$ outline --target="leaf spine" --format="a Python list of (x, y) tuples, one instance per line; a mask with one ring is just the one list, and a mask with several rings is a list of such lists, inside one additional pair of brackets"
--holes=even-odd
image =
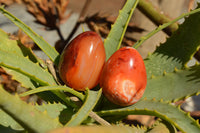
[(147, 97), (144, 97), (143, 100), (147, 100)]
[(122, 10), (119, 10), (119, 14), (123, 13), (122, 12)]
[(44, 109), (43, 114), (47, 115), (48, 114), (46, 110), (45, 111)]
[(163, 99), (160, 99), (159, 102), (163, 102)]
[(167, 73), (164, 69), (163, 74), (163, 76), (166, 76)]
[(153, 98), (152, 101), (156, 101), (156, 98)]
[(189, 118), (190, 116), (190, 112), (188, 112), (186, 113)]
[(29, 60), (29, 56), (27, 55), (23, 57), (25, 57), (25, 58)]
[(153, 54), (150, 52), (149, 51), (147, 57), (151, 56)]
[(175, 74), (177, 71), (178, 73), (178, 70), (176, 66), (174, 69)]
[(198, 92), (197, 91), (196, 96), (200, 94), (200, 92)]
[(59, 117), (56, 117), (54, 120), (58, 122), (59, 122)]
[(150, 78), (151, 79), (155, 78), (156, 77), (152, 74)]
[(197, 119), (196, 122), (199, 127), (199, 119)]
[(188, 68), (187, 64), (182, 65), (185, 67), (183, 68), (189, 69), (189, 66)]
[(187, 95), (186, 97), (185, 95), (185, 99), (189, 98), (190, 96), (191, 95)]
[(177, 107), (180, 111), (181, 109), (181, 105), (178, 105)]

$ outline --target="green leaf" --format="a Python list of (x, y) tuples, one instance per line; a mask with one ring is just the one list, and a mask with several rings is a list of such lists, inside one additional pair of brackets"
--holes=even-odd
[(15, 130), (10, 127), (6, 127), (2, 125), (0, 125), (0, 132), (5, 133), (27, 133), (27, 131), (23, 130)]
[[(36, 61), (36, 57), (27, 49), (20, 44), (20, 42), (18, 45), (17, 41), (11, 40), (9, 40), (9, 38), (7, 34), (1, 30), (0, 29), (0, 34), (4, 38), (1, 38), (0, 43), (0, 66), (3, 66), (7, 71), (9, 73), (15, 78), (22, 83), (22, 85), (28, 88), (34, 89), (35, 87), (39, 86), (38, 83), (41, 85), (55, 85), (57, 84), (54, 79), (52, 75), (46, 70), (45, 70), (41, 67), (40, 67), (38, 62), (36, 63), (33, 62), (29, 59), (35, 59)], [(75, 104), (71, 103), (69, 99), (67, 99), (65, 95), (63, 93), (56, 91), (52, 92), (68, 104), (72, 106), (73, 107), (75, 107)], [(50, 101), (48, 100), (52, 101), (53, 100), (52, 95), (53, 94), (49, 95), (49, 93), (41, 96), (46, 99), (44, 100)]]
[[(178, 17), (169, 22), (163, 24), (158, 26), (156, 29), (150, 32), (146, 35), (140, 38), (133, 46), (133, 47), (137, 49), (141, 44), (157, 33), (162, 30), (168, 27), (169, 26), (171, 26), (175, 28), (176, 31), (176, 29), (179, 27), (176, 28), (175, 27), (176, 27), (176, 23), (174, 26), (173, 24), (179, 20), (193, 14), (200, 12), (200, 8), (198, 8), (196, 9), (186, 13), (184, 13)], [(138, 3), (141, 4), (147, 4), (149, 3), (144, 1), (146, 0), (142, 0)], [(154, 10), (153, 8), (149, 10)]]
[(153, 126), (148, 129), (148, 133), (161, 133), (159, 132), (166, 133), (177, 133), (176, 128), (172, 125), (166, 121), (162, 120), (157, 120), (153, 125)]
[(0, 7), (0, 12), (9, 19), (17, 26), (27, 34), (44, 52), (53, 62), (55, 62), (56, 66), (58, 63), (59, 53), (50, 45), (40, 36), (33, 31), (32, 30), (31, 28), (30, 28), (26, 25), (20, 20), (7, 11), (2, 7)]
[(15, 96), (12, 95), (7, 92), (1, 87), (0, 90), (0, 108), (15, 120), (25, 129), (31, 132), (45, 132), (49, 130), (57, 128), (62, 127), (62, 126), (58, 121), (57, 119), (53, 119), (48, 116), (45, 112), (43, 113), (37, 110), (33, 105), (25, 103), (26, 102), (22, 101), (21, 100), (17, 95)]
[(59, 120), (63, 125), (67, 123), (71, 118), (74, 113), (75, 113), (74, 109), (71, 108), (66, 106), (61, 103), (54, 103), (56, 102), (52, 103), (54, 104), (50, 103), (39, 105), (34, 106), (37, 107), (35, 108), (42, 112), (45, 112), (46, 111), (49, 116), (54, 119), (57, 118), (55, 119), (59, 119)]
[(116, 20), (115, 23), (112, 27), (110, 33), (109, 33), (107, 38), (105, 39), (104, 44), (106, 52), (106, 60), (118, 49), (119, 49), (120, 46), (128, 25), (130, 19), (139, 1), (140, 0), (127, 0), (122, 10), (120, 10), (119, 15)]
[(20, 48), (19, 46), (18, 48), (18, 42), (15, 40), (13, 40), (9, 39), (9, 37), (7, 33), (0, 29), (0, 49), (5, 51), (9, 51), (19, 55), (23, 56), (23, 53), (21, 49)]
[(25, 47), (22, 43), (21, 45), (21, 42), (17, 41), (18, 42), (18, 46), (19, 46), (22, 52), (24, 57), (28, 57), (29, 59), (30, 60), (35, 63), (39, 63), (42, 68), (46, 69), (47, 67), (47, 66), (44, 61), (45, 60), (43, 60), (36, 56), (34, 52), (33, 52), (31, 48), (29, 48)]
[(4, 50), (5, 51), (11, 52), (16, 54), (19, 55), (26, 57), (28, 57), (31, 61), (35, 63), (38, 62), (42, 65), (44, 66), (44, 62), (35, 55), (31, 49), (26, 47), (22, 44), (21, 43), (19, 40), (14, 40), (10, 39), (9, 34), (8, 34), (1, 29), (0, 30), (0, 49)]
[(60, 90), (73, 94), (75, 96), (76, 96), (82, 101), (83, 101), (85, 97), (82, 93), (78, 92), (71, 88), (64, 86), (43, 86), (45, 87), (40, 87), (36, 89), (25, 92), (19, 95), (21, 96), (21, 97), (33, 94), (42, 92), (47, 91), (59, 90), (62, 91)]
[(52, 103), (54, 104), (50, 103), (46, 103), (48, 104), (36, 105), (35, 108), (37, 109), (41, 112), (45, 112), (46, 111), (49, 116), (54, 119), (59, 117), (60, 114), (62, 110), (66, 109), (67, 107), (64, 105), (60, 103)]
[(198, 49), (200, 45), (200, 40), (199, 36), (200, 32), (200, 26), (199, 22), (200, 18), (200, 12), (193, 14), (186, 18), (184, 22), (174, 34), (169, 38), (167, 40), (164, 44), (160, 45), (153, 54), (149, 55), (145, 62), (148, 78), (152, 77), (150, 76), (152, 75), (156, 76), (158, 75), (162, 75), (164, 71), (169, 72), (173, 72), (175, 67), (179, 69), (184, 68), (187, 62), (191, 59), (194, 54)]
[[(11, 52), (18, 55), (18, 56), (22, 56), (22, 57), (26, 56), (27, 57), (36, 64), (37, 60), (36, 56), (34, 56), (34, 55), (30, 49), (26, 48), (18, 41), (9, 39), (9, 35), (2, 30), (0, 28), (0, 50), (7, 51), (7, 52)], [(27, 88), (32, 88), (32, 89), (36, 87), (37, 85), (37, 83), (36, 83), (28, 77), (14, 70), (8, 69), (4, 67), (3, 67), (6, 72), (11, 75), (12, 75), (12, 79), (16, 80), (22, 84), (22, 86), (26, 87)]]
[[(9, 127), (14, 130), (18, 130), (21, 131), (25, 129), (10, 116), (5, 112), (1, 109), (0, 110), (0, 117), (1, 115), (0, 120), (0, 125), (8, 128)], [(1, 87), (0, 89), (2, 89)], [(0, 131), (1, 133), (1, 129)]]
[(56, 83), (54, 79), (51, 74), (47, 71), (41, 68), (39, 65), (32, 62), (27, 58), (20, 56), (17, 55), (12, 53), (1, 50), (0, 51), (0, 65), (10, 69), (14, 70), (23, 74), (27, 76), (31, 79), (41, 84), (42, 85), (56, 85)]
[(48, 133), (64, 133), (68, 132), (73, 133), (146, 133), (144, 129), (136, 128), (138, 127), (122, 126), (118, 126), (114, 125), (112, 126), (81, 126), (71, 127), (67, 127), (59, 129), (53, 130), (50, 132)]
[(148, 98), (146, 99), (151, 99), (155, 98), (159, 100), (159, 99), (163, 99), (165, 101), (175, 101), (188, 97), (192, 95), (199, 94), (200, 90), (200, 66), (198, 65), (182, 70), (175, 69), (174, 72), (170, 73), (165, 73), (164, 75), (153, 77), (152, 78), (148, 80), (147, 86), (144, 95), (142, 96)]
[(194, 133), (199, 133), (200, 131), (200, 126), (198, 122), (193, 119), (190, 115), (181, 110), (180, 107), (178, 108), (169, 103), (163, 102), (162, 101), (150, 100), (143, 99), (131, 106), (117, 109), (109, 110), (108, 110), (97, 112), (98, 115), (103, 116), (109, 116), (126, 115), (134, 114), (141, 115), (151, 115), (156, 116), (173, 124), (177, 128), (183, 132)]
[(38, 86), (40, 85), (37, 83), (36, 82), (25, 75), (21, 74), (21, 73), (14, 70), (9, 69), (5, 67), (2, 68), (9, 74), (12, 75), (12, 79), (13, 79), (19, 82), (23, 87), (27, 88), (34, 89)]
[(89, 114), (93, 109), (98, 101), (101, 95), (102, 91), (103, 90), (96, 91), (88, 90), (87, 88), (86, 94), (87, 92), (86, 96), (84, 104), (83, 104), (79, 110), (72, 118), (65, 126), (65, 127), (68, 126), (76, 126), (80, 124), (87, 118)]
[(72, 107), (77, 108), (76, 104), (74, 103), (73, 102), (70, 98), (71, 97), (69, 97), (65, 95), (61, 92), (59, 91), (63, 91), (68, 92), (76, 96), (81, 100), (83, 101), (85, 96), (83, 94), (76, 91), (71, 88), (64, 86), (43, 86), (45, 87), (40, 87), (33, 90), (28, 91), (24, 93), (20, 94), (21, 97), (33, 94), (47, 91), (51, 91), (52, 92), (60, 98), (68, 105)]

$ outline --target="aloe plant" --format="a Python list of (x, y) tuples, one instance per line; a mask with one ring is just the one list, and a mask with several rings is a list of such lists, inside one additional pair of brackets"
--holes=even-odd
[[(200, 38), (198, 37), (200, 33), (200, 9), (198, 6), (197, 9), (182, 15), (176, 19), (160, 26), (147, 35), (141, 38), (134, 47), (138, 47), (143, 42), (150, 37), (171, 24), (184, 17), (188, 16), (175, 32), (168, 38), (166, 42), (162, 44), (144, 60), (146, 68), (148, 79), (147, 87), (142, 99), (133, 105), (126, 107), (120, 107), (111, 103), (104, 98), (99, 87), (92, 90), (87, 90), (84, 92), (78, 92), (69, 87), (58, 84), (53, 75), (48, 70), (45, 63), (34, 54), (31, 49), (25, 47), (18, 41), (9, 39), (9, 35), (0, 29), (0, 66), (24, 87), (31, 90), (19, 95), (12, 95), (7, 92), (0, 85), (0, 132), (47, 132), (66, 131), (77, 131), (82, 132), (83, 129), (89, 132), (97, 131), (102, 132), (110, 131), (121, 132), (177, 132), (177, 130), (184, 132), (196, 133), (200, 132), (200, 126), (198, 122), (191, 117), (189, 113), (184, 112), (180, 107), (173, 104), (175, 102), (200, 93), (200, 67), (198, 63), (191, 67), (187, 66), (188, 61), (191, 59), (200, 46)], [(117, 19), (104, 43), (107, 59), (120, 47), (125, 32), (130, 19), (139, 1), (140, 0), (127, 0)], [(8, 18), (29, 36), (47, 55), (56, 66), (58, 65), (59, 53), (43, 39), (38, 35), (29, 27), (3, 8), (4, 7), (0, 7), (0, 12)], [(152, 127), (128, 127), (120, 123), (122, 117), (132, 114), (147, 115), (155, 116), (159, 118)], [(28, 96), (26, 95), (37, 94), (47, 103), (40, 105), (33, 105), (23, 102), (19, 97)], [(106, 123), (104, 122), (119, 123), (117, 126), (97, 126), (97, 125)], [(79, 105), (71, 98), (71, 94), (78, 99)], [(93, 125), (92, 127), (87, 125)]]

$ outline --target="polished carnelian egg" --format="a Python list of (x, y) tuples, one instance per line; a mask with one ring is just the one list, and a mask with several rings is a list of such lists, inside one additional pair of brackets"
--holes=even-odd
[(142, 58), (138, 52), (134, 48), (128, 47), (123, 47), (114, 53), (108, 60), (105, 64), (103, 68), (100, 80), (100, 85), (103, 89), (103, 93), (108, 100), (118, 105), (123, 106), (128, 106), (133, 104), (137, 102), (142, 96), (145, 90), (147, 82), (147, 77), (144, 63)]
[(102, 39), (101, 38), (97, 33), (91, 31), (87, 31), (82, 33), (72, 40), (69, 44), (63, 51), (60, 58), (59, 67), (58, 66), (60, 76), (63, 81), (67, 86), (71, 87), (76, 90), (80, 91), (84, 91), (87, 87), (90, 89), (94, 87), (98, 84), (100, 76), (101, 71), (105, 62), (105, 51)]

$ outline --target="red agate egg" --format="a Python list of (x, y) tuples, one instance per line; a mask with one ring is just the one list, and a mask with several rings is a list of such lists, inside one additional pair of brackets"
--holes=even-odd
[(103, 42), (101, 38), (97, 33), (91, 31), (87, 31), (80, 34), (71, 41), (63, 51), (60, 59), (58, 68), (60, 77), (66, 85), (76, 90), (80, 91), (84, 91), (87, 87), (90, 89), (96, 86), (99, 82), (100, 74), (102, 70), (103, 66), (105, 62), (105, 56), (106, 58)]
[(103, 89), (103, 93), (108, 100), (118, 105), (123, 106), (128, 106), (133, 104), (137, 102), (142, 97), (146, 87), (147, 81), (147, 77), (145, 67), (145, 65), (141, 56), (137, 50), (131, 47), (125, 47), (121, 48), (112, 55), (105, 64), (103, 68), (100, 80), (100, 85)]

